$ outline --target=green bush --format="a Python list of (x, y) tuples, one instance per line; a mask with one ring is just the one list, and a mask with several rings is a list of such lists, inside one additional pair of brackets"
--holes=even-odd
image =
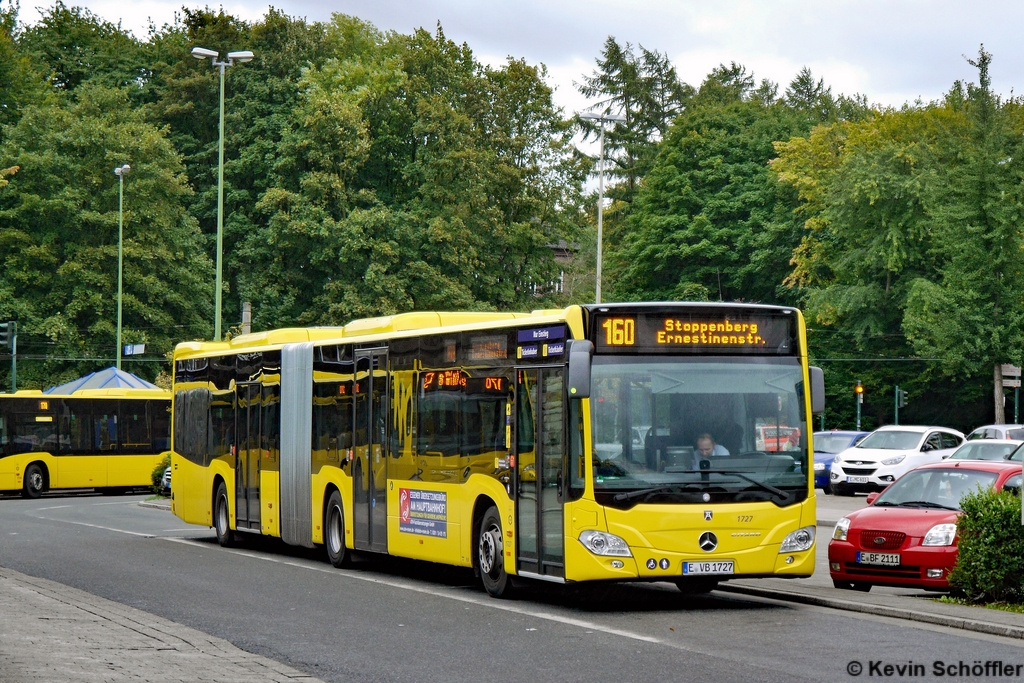
[(950, 586), (974, 602), (1019, 602), (1024, 600), (1024, 527), (1022, 523), (1021, 497), (1009, 492), (988, 490), (969, 494), (961, 500), (962, 515), (958, 521), (958, 561), (949, 576)]
[(159, 495), (161, 492), (161, 483), (165, 469), (170, 466), (171, 460), (171, 456), (170, 452), (167, 452), (156, 467), (152, 470), (151, 474), (152, 490)]

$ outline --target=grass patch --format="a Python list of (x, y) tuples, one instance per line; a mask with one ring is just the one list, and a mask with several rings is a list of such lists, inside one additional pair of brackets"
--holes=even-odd
[(978, 607), (1015, 613), (1024, 614), (1024, 604), (1020, 603), (995, 602), (987, 603), (976, 603), (964, 598), (949, 596), (934, 598), (935, 602), (973, 607)]

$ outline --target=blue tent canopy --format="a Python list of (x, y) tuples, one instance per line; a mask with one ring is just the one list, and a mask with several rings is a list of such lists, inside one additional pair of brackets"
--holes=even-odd
[(110, 367), (103, 370), (95, 372), (71, 382), (48, 388), (42, 393), (61, 395), (71, 394), (76, 391), (88, 389), (131, 388), (142, 389), (160, 389), (156, 386), (130, 373), (119, 370), (114, 367)]

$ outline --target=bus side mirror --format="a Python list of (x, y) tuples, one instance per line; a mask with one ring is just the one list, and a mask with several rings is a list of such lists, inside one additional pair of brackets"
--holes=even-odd
[(568, 381), (569, 398), (574, 399), (590, 398), (591, 390), (591, 360), (594, 350), (594, 344), (588, 340), (569, 340)]
[(811, 410), (812, 414), (819, 414), (825, 411), (825, 387), (823, 371), (820, 367), (811, 366), (809, 368), (809, 375), (811, 394)]

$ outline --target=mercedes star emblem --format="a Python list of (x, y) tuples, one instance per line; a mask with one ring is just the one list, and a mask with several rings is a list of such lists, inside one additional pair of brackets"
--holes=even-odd
[(712, 552), (717, 548), (718, 542), (717, 536), (712, 532), (706, 530), (699, 538), (699, 545), (702, 550), (706, 552)]

